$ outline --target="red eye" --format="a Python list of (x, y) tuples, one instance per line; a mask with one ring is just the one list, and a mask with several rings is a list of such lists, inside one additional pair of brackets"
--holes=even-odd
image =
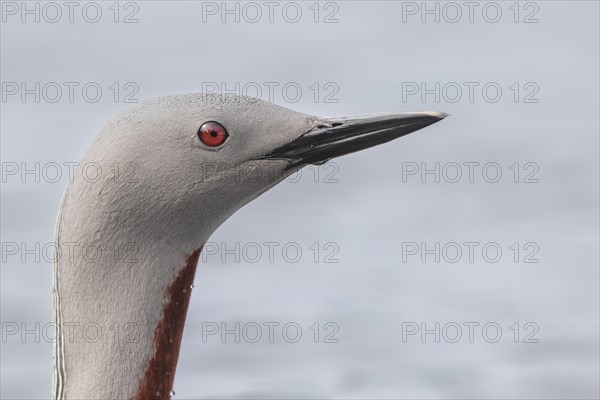
[(229, 135), (224, 127), (220, 124), (216, 122), (206, 122), (199, 128), (198, 135), (201, 141), (206, 145), (210, 147), (217, 147), (223, 144), (226, 140)]

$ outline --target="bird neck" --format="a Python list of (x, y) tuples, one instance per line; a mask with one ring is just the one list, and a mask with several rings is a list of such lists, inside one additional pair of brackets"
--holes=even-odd
[(139, 387), (133, 400), (160, 399), (167, 398), (173, 389), (174, 378), (182, 339), (185, 320), (190, 299), (197, 262), (201, 251), (201, 246), (187, 257), (184, 265), (164, 293), (163, 309), (160, 320), (155, 329), (153, 340), (154, 344), (154, 352), (150, 360), (145, 367), (144, 375), (140, 382)]
[[(160, 400), (169, 399), (172, 390), (187, 311), (197, 263), (202, 247), (177, 239), (141, 239), (140, 234), (123, 229), (118, 230), (101, 228), (87, 220), (84, 228), (75, 222), (82, 219), (67, 209), (60, 214), (57, 238), (58, 247), (62, 249), (69, 243), (72, 251), (62, 255), (55, 264), (54, 287), (55, 322), (58, 329), (55, 348), (54, 395), (55, 399), (111, 399)], [(130, 242), (130, 237), (136, 237), (138, 241)]]

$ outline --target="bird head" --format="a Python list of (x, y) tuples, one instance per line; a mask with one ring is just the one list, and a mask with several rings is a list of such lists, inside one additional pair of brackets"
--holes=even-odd
[(238, 209), (305, 165), (323, 163), (333, 158), (381, 144), (423, 128), (444, 118), (447, 114), (432, 112), (383, 114), (359, 117), (325, 118), (307, 115), (261, 100), (241, 96), (209, 94), (189, 94), (162, 97), (139, 104), (121, 113), (108, 123), (85, 155), (83, 164), (101, 164), (102, 184), (90, 192), (99, 194), (113, 217), (127, 223), (141, 225), (140, 233), (154, 233), (149, 224), (159, 229), (170, 226), (177, 230), (200, 226), (203, 232), (212, 231)]

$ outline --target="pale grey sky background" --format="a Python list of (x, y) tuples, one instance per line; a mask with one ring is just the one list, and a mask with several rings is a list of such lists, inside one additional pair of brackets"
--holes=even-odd
[[(242, 254), (240, 262), (221, 253), (205, 257), (198, 268), (175, 386), (175, 398), (440, 398), (591, 399), (599, 397), (599, 4), (595, 1), (477, 2), (471, 20), (465, 3), (426, 3), (440, 14), (421, 14), (421, 2), (382, 1), (278, 2), (270, 23), (266, 6), (258, 1), (263, 18), (252, 24), (255, 10), (239, 4), (240, 22), (233, 15), (207, 14), (222, 2), (160, 1), (120, 2), (116, 17), (113, 2), (78, 2), (70, 23), (68, 9), (59, 2), (62, 18), (39, 2), (39, 23), (33, 14), (22, 14), (21, 2), (2, 2), (1, 82), (2, 223), (0, 397), (4, 399), (48, 399), (51, 393), (52, 345), (43, 336), (8, 334), (13, 326), (32, 328), (52, 322), (51, 263), (22, 251), (53, 242), (54, 224), (61, 196), (68, 182), (66, 162), (76, 162), (105, 121), (126, 107), (125, 94), (139, 101), (161, 95), (202, 91), (212, 84), (262, 89), (262, 98), (269, 101), (268, 86), (274, 86), (274, 103), (315, 115), (348, 115), (392, 111), (433, 110), (448, 112), (453, 116), (425, 130), (389, 144), (342, 158), (318, 169), (305, 169), (297, 182), (283, 183), (238, 212), (213, 235), (212, 242), (232, 248), (257, 242), (264, 252), (257, 262)], [(281, 339), (222, 343), (215, 335), (202, 342), (203, 322), (228, 323), (297, 322), (304, 334), (296, 344)], [(479, 242), (471, 263), (466, 253), (454, 263), (452, 253), (442, 253), (440, 261), (406, 253), (411, 242), (430, 247)], [(314, 343), (310, 326), (334, 322), (338, 343)], [(448, 328), (438, 344), (431, 335), (402, 337), (411, 323), (434, 330), (436, 322)], [(286, 243), (301, 247), (302, 257), (293, 264), (280, 251)], [(480, 329), (486, 324), (503, 329), (497, 343), (489, 343)], [(488, 243), (503, 250), (496, 263), (480, 251)], [(30, 89), (40, 82), (40, 102), (32, 93), (21, 99), (21, 83)], [(264, 242), (281, 243), (271, 263)], [(439, 163), (440, 183), (431, 174), (420, 177), (421, 168), (433, 169)], [(51, 163), (62, 165), (63, 178), (54, 183)], [(456, 323), (464, 334), (455, 344), (448, 340)], [(96, 86), (103, 90), (97, 103), (87, 101)], [(479, 323), (471, 344), (466, 323)], [(63, 87), (63, 97), (53, 104), (55, 86)], [(76, 82), (71, 103), (65, 82)], [(40, 176), (21, 174), (39, 164)], [(94, 19), (95, 6), (103, 12), (96, 23), (85, 21)], [(469, 165), (476, 165), (472, 183), (468, 180)], [(333, 248), (335, 264), (323, 262)], [(297, 86), (303, 91), (297, 101), (291, 99)], [(452, 184), (458, 164), (463, 177)], [(496, 183), (490, 182), (498, 169), (503, 174)], [(321, 248), (315, 263), (314, 242)], [(292, 24), (297, 7), (303, 14)], [(421, 84), (431, 91), (422, 98)]]

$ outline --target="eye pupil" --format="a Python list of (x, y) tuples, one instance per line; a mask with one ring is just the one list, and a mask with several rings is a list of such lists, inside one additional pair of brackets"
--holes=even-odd
[(216, 147), (220, 146), (225, 142), (229, 135), (225, 128), (220, 124), (216, 122), (211, 121), (203, 124), (198, 131), (199, 138), (204, 145), (211, 147)]

